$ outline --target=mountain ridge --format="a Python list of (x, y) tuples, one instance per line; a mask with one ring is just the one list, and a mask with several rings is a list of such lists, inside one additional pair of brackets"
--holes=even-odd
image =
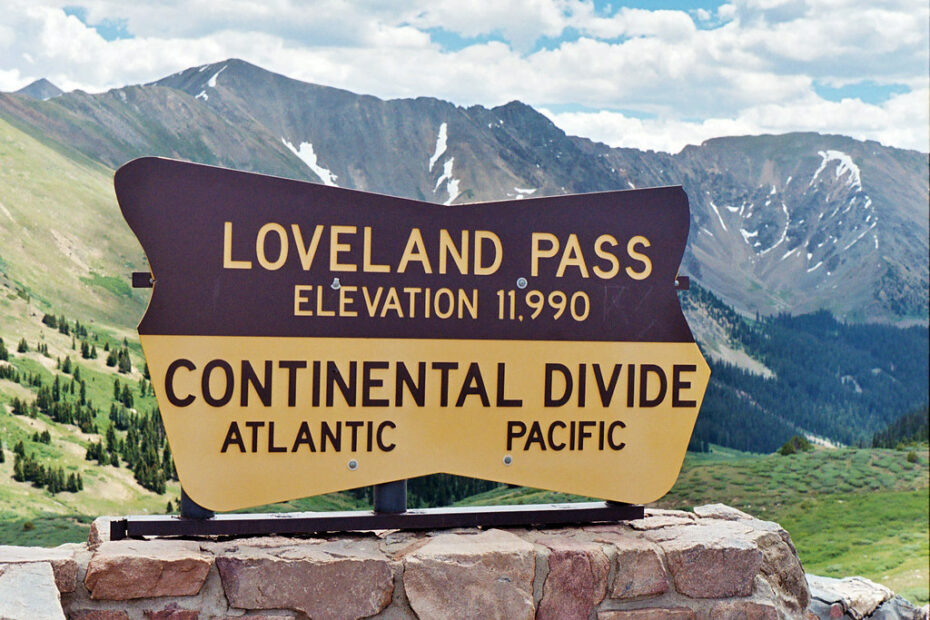
[(0, 116), (34, 133), (73, 148), (111, 168), (141, 155), (158, 155), (448, 204), (682, 184), (691, 201), (692, 225), (682, 269), (744, 313), (809, 312), (824, 308), (847, 320), (927, 323), (927, 155), (840, 136), (809, 133), (715, 138), (673, 154), (612, 147), (567, 134), (541, 113), (517, 100), (492, 108), (465, 106), (427, 97), (388, 100), (288, 78), (236, 58), (187, 69), (142, 86), (130, 86), (94, 95), (75, 91), (46, 102), (0, 94)]

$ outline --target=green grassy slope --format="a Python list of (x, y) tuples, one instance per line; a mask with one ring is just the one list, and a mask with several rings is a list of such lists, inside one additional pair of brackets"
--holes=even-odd
[[(45, 310), (66, 301), (68, 314), (78, 316), (83, 321), (97, 321), (127, 327), (135, 325), (144, 309), (149, 294), (129, 288), (129, 273), (147, 269), (141, 248), (122, 218), (115, 199), (111, 171), (81, 158), (72, 159), (0, 119), (0, 290), (9, 294), (23, 291), (37, 308)], [(0, 335), (21, 334), (29, 326), (21, 321), (22, 313), (10, 311), (6, 294), (0, 302)]]

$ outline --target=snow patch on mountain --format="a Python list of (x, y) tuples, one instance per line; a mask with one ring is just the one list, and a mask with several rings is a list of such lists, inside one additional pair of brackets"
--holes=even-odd
[(721, 225), (724, 231), (728, 230), (718, 209), (718, 208), (712, 199), (709, 202)]
[(851, 189), (862, 190), (860, 170), (849, 155), (841, 151), (834, 150), (818, 151), (822, 159), (820, 166), (814, 174), (810, 183), (811, 187), (830, 162), (837, 162), (835, 173), (835, 178), (839, 179), (848, 174), (847, 184)]
[(216, 88), (217, 78), (227, 67), (225, 64), (221, 69), (214, 74), (207, 82), (207, 87), (212, 88)]
[(524, 188), (514, 187), (514, 192), (515, 190), (517, 200), (533, 195), (537, 190), (537, 188)]
[(284, 145), (300, 159), (322, 180), (325, 185), (337, 187), (336, 179), (339, 178), (325, 167), (319, 165), (317, 156), (314, 151), (313, 146), (310, 142), (301, 142), (296, 149), (289, 141), (282, 137), (281, 139)]
[(443, 204), (448, 205), (452, 203), (460, 194), (459, 186), (460, 181), (452, 176), (454, 161), (454, 157), (451, 157), (443, 163), (443, 173), (437, 181), (434, 189), (434, 193), (439, 191), (440, 187), (445, 183), (447, 192), (449, 197)]
[(843, 248), (844, 251), (847, 250), (860, 240), (874, 228), (877, 223), (876, 221), (868, 228), (860, 234), (852, 241)]
[(787, 208), (787, 205), (782, 201), (781, 205), (785, 218), (785, 224), (781, 233), (780, 237), (776, 243), (770, 247), (760, 252), (760, 256), (764, 256), (772, 250), (780, 246), (787, 238), (788, 232), (790, 225), (790, 215)]
[(446, 151), (447, 147), (447, 123), (443, 122), (440, 126), (433, 155), (431, 157), (429, 161), (429, 171), (432, 172), (434, 166), (440, 158)]

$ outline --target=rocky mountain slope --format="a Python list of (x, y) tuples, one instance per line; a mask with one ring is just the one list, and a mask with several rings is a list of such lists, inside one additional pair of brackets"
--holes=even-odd
[(800, 134), (715, 139), (675, 155), (614, 148), (565, 134), (542, 115), (518, 101), (494, 108), (458, 106), (431, 98), (384, 100), (286, 78), (237, 59), (189, 69), (147, 85), (126, 87), (95, 95), (74, 91), (46, 101), (0, 94), (0, 117), (36, 136), (80, 153), (111, 168), (141, 155), (161, 155), (448, 204), (675, 184), (684, 185), (692, 205), (692, 227), (683, 269), (740, 310), (766, 314), (785, 311), (796, 313), (825, 308), (851, 320), (927, 321), (928, 155), (835, 136)]

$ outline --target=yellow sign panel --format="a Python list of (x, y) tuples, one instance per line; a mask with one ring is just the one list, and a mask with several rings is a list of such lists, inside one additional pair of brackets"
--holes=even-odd
[(182, 487), (196, 503), (213, 510), (229, 510), (442, 472), (632, 503), (654, 502), (672, 487), (680, 469), (710, 374), (680, 309), (674, 283), (690, 225), (686, 198), (680, 187), (534, 199), (453, 208), (167, 160), (142, 158), (117, 171), (117, 195), (125, 217), (144, 246), (152, 267), (155, 291), (138, 330)]
[(226, 510), (440, 472), (638, 503), (652, 502), (668, 492), (678, 475), (710, 372), (695, 343), (541, 342), (142, 336), (143, 346), (154, 377), (162, 414), (184, 490), (208, 507)]

